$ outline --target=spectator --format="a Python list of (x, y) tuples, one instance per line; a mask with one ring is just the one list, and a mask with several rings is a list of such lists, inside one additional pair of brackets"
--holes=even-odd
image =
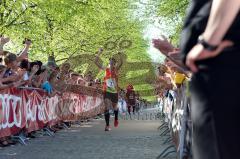
[(95, 87), (100, 88), (102, 87), (101, 83), (102, 85), (101, 80), (102, 79), (95, 79), (94, 84)]
[(193, 0), (191, 3), (191, 8), (188, 13), (182, 33), (181, 50), (184, 56), (184, 61), (194, 74), (191, 83), (191, 110), (193, 126), (193, 155), (194, 159), (232, 159), (239, 158), (240, 131), (238, 118), (240, 113), (239, 102), (240, 95), (239, 92), (239, 80), (240, 82), (239, 69), (240, 65), (239, 61), (240, 55), (239, 53), (240, 49), (239, 45), (240, 35), (240, 1), (234, 0)]
[(29, 60), (25, 59), (21, 61), (19, 67), (18, 72), (23, 75), (22, 78), (22, 79), (24, 83), (25, 81), (24, 86), (29, 87), (27, 86), (32, 86), (32, 79), (35, 74), (39, 74), (39, 69), (35, 64), (35, 67), (34, 65), (32, 69), (31, 67), (30, 69), (31, 65), (28, 61)]
[(87, 72), (87, 74), (85, 75), (85, 79), (87, 83), (85, 84), (88, 86), (92, 86), (94, 82), (94, 79), (91, 71)]
[(7, 68), (6, 69), (6, 70), (3, 75), (3, 79), (2, 80), (3, 84), (8, 84), (13, 83), (19, 80), (23, 74), (18, 74), (17, 69), (17, 56), (15, 54), (7, 52), (5, 52), (6, 54), (4, 58), (4, 61)]

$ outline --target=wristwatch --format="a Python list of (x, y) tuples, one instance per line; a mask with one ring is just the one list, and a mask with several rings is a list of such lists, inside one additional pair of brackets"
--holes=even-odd
[(215, 51), (218, 47), (218, 45), (212, 45), (208, 43), (204, 40), (203, 36), (201, 36), (203, 35), (199, 36), (198, 40), (198, 44), (201, 44), (204, 48), (205, 49), (209, 51)]

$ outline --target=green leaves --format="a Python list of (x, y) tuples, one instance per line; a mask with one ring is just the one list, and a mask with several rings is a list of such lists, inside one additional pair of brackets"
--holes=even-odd
[(166, 18), (167, 24), (172, 27), (174, 27), (174, 31), (170, 37), (172, 41), (175, 45), (178, 45), (179, 43), (179, 39), (181, 30), (187, 7), (188, 7), (189, 1), (190, 0), (161, 0), (157, 9), (159, 11), (157, 12), (160, 17)]
[[(150, 76), (154, 77), (154, 73), (151, 61), (146, 52), (148, 44), (143, 38), (143, 34), (144, 22), (141, 22), (132, 16), (134, 2), (126, 0), (48, 0), (0, 0), (0, 32), (10, 37), (14, 45), (8, 47), (9, 50), (15, 52), (22, 48), (22, 40), (26, 37), (32, 40), (33, 42), (29, 56), (31, 60), (41, 60), (46, 62), (48, 56), (53, 54), (58, 64), (68, 61), (72, 64), (72, 70), (84, 72), (91, 71), (95, 73), (97, 77), (102, 77), (103, 73), (98, 70), (93, 61), (95, 54), (99, 47), (107, 46), (101, 58), (106, 66), (108, 58), (114, 55), (119, 51), (125, 51), (126, 59), (121, 70), (123, 76), (120, 77), (120, 86), (125, 88), (128, 83), (132, 83), (139, 90), (143, 90), (142, 84), (144, 83), (146, 76)], [(143, 94), (145, 96), (153, 96), (151, 84), (147, 87)], [(138, 68), (139, 64), (143, 66)]]

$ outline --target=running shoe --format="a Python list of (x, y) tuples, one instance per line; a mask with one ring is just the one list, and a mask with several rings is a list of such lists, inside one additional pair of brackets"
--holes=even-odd
[(111, 131), (111, 130), (110, 126), (106, 126), (105, 129), (105, 131)]

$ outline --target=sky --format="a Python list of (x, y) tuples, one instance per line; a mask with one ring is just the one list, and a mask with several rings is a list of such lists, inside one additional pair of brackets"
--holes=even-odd
[[(155, 49), (152, 44), (152, 39), (159, 38), (163, 35), (167, 37), (169, 36), (169, 34), (173, 29), (174, 28), (169, 28), (166, 23), (166, 19), (164, 19), (160, 17), (158, 17), (156, 11), (153, 9), (155, 8), (154, 3), (155, 3), (159, 0), (138, 0), (138, 3), (134, 3), (138, 6), (137, 8), (133, 13), (136, 18), (141, 21), (145, 21), (148, 22), (148, 23), (143, 31), (143, 38), (148, 41), (148, 45), (149, 45), (147, 52), (149, 55), (153, 63), (159, 63), (163, 62), (165, 57), (158, 51), (160, 50)], [(149, 11), (149, 6), (151, 9), (151, 13), (148, 18), (147, 16), (146, 18), (145, 11)]]

